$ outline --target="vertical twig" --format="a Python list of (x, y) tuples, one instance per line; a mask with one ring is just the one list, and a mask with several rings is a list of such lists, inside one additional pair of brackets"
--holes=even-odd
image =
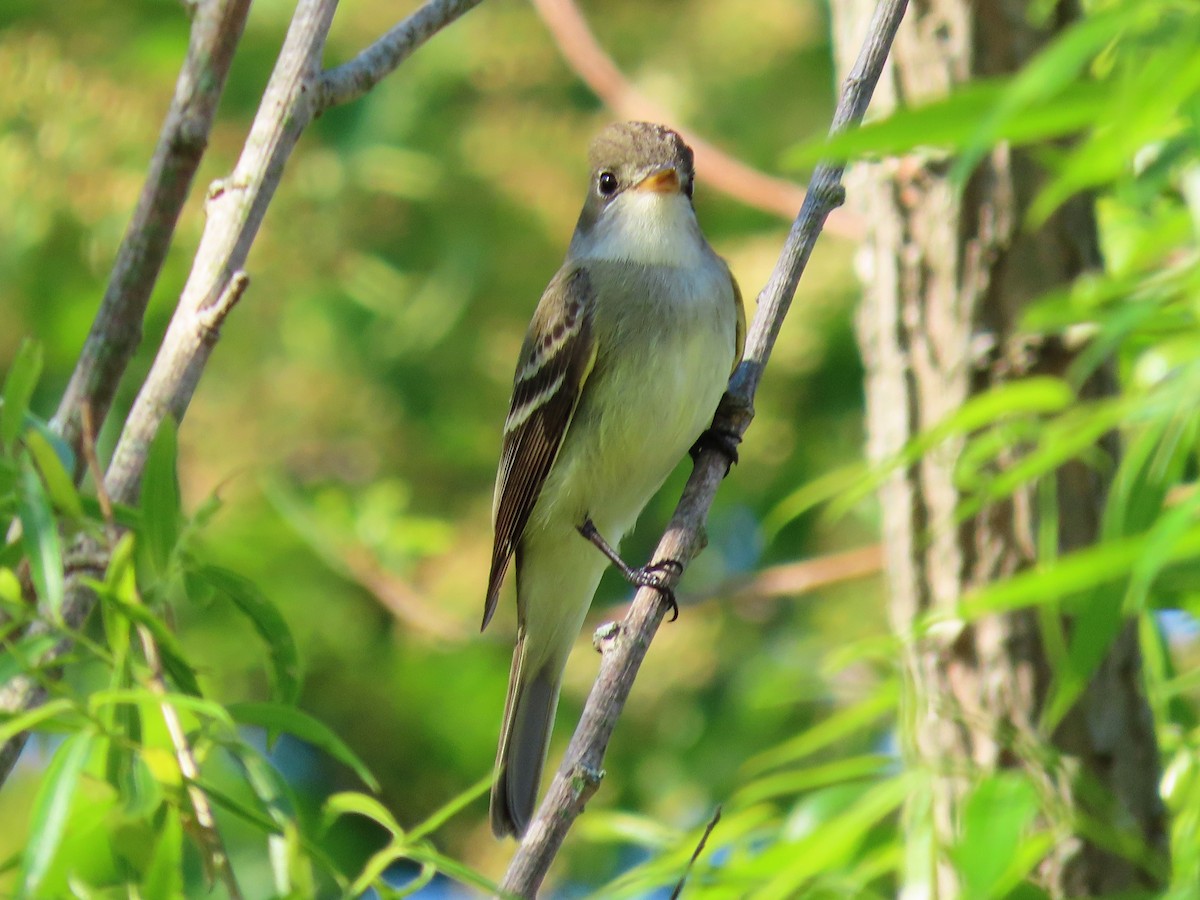
[[(657, 590), (642, 588), (615, 635), (604, 643), (601, 667), (563, 761), (512, 860), (501, 886), (502, 893), (533, 898), (570, 828), (599, 781), (604, 753), (641, 663), (666, 608)], [(841, 184), (844, 164), (823, 163), (816, 169), (807, 194), (767, 285), (759, 295), (756, 315), (747, 338), (745, 359), (734, 375), (717, 416), (717, 427), (743, 435), (753, 416), (753, 398), (803, 270), (830, 211), (842, 202), (844, 191)], [(833, 135), (856, 125), (863, 117), (906, 8), (908, 0), (880, 0), (857, 61), (845, 80), (830, 130)], [(654, 559), (674, 559), (686, 564), (702, 549), (705, 518), (725, 473), (726, 462), (720, 453), (709, 449), (700, 455), (672, 519), (656, 551)]]
[[(90, 407), (97, 429), (104, 421), (119, 382), (141, 338), (145, 310), (172, 239), (176, 223), (205, 150), (229, 69), (244, 26), (251, 0), (203, 0), (195, 6), (187, 54), (149, 168), (139, 201), (123, 238), (98, 312), (52, 423), (77, 453), (81, 436), (80, 417), (85, 404)], [(76, 481), (83, 476), (83, 465), (76, 465)]]

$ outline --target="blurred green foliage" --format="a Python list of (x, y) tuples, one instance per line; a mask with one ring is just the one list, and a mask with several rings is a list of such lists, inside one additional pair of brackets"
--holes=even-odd
[[(0, 722), (0, 734), (40, 727), (1, 800), (0, 889), (50, 897), (79, 886), (139, 885), (144, 897), (206, 892), (161, 707), (168, 702), (190, 729), (237, 874), (248, 896), (356, 893), (383, 872), (424, 883), (440, 871), (477, 887), (501, 876), (511, 848), (490, 838), (484, 807), (511, 648), (512, 602), (485, 636), (476, 635), (488, 554), (491, 487), (513, 363), (531, 308), (564, 251), (581, 200), (586, 140), (610, 118), (565, 66), (529, 5), (494, 0), (439, 35), (366, 99), (326, 114), (300, 142), (250, 260), (251, 288), (229, 322), (185, 422), (159, 436), (140, 509), (117, 511), (134, 530), (101, 585), (102, 603), (37, 720)], [(764, 382), (741, 464), (723, 487), (709, 523), (710, 546), (686, 577), (683, 592), (705, 597), (659, 634), (609, 749), (605, 780), (554, 869), (555, 894), (638, 898), (678, 882), (717, 803), (724, 813), (689, 877), (689, 897), (893, 897), (905, 852), (900, 807), (919, 816), (929, 773), (902, 770), (895, 752), (900, 677), (877, 583), (859, 580), (804, 597), (735, 597), (725, 579), (875, 539), (875, 512), (861, 458), (861, 369), (853, 339), (851, 247), (826, 236), (811, 265)], [(1098, 192), (1108, 267), (1031, 311), (1032, 331), (1090, 330), (1096, 348), (1067, 382), (1038, 381), (979, 399), (911, 450), (910, 459), (954, 432), (974, 435), (961, 464), (968, 512), (1077, 451), (1079, 432), (1121, 426), (1128, 447), (1106, 519), (1106, 544), (965, 600), (967, 616), (1038, 602), (1078, 612), (1085, 626), (1061, 662), (1060, 698), (1069, 699), (1112, 626), (1114, 605), (1092, 602), (1098, 588), (1143, 621), (1148, 683), (1164, 754), (1177, 886), (1200, 882), (1200, 792), (1194, 639), (1156, 627), (1160, 607), (1197, 612), (1195, 496), (1197, 322), (1197, 89), (1194, 56), (1200, 13), (1174, 0), (1110, 0), (1013, 82), (976, 86), (934, 109), (904, 113), (838, 145), (849, 154), (897, 152), (935, 140), (968, 158), (997, 137), (1028, 141), (1084, 129), (1086, 137), (1044, 155), (1058, 175), (1037, 213), (1083, 186)], [(89, 326), (186, 48), (187, 18), (168, 0), (8, 1), (0, 18), (0, 200), (0, 368), (8, 372), (0, 421), (0, 526), (20, 519), (21, 537), (0, 559), (5, 680), (45, 646), (10, 638), (31, 614), (12, 569), (23, 554), (49, 615), (60, 596), (63, 541), (98, 526), (95, 503), (73, 492), (45, 428)], [(587, 3), (597, 35), (635, 81), (696, 130), (761, 169), (778, 170), (786, 148), (824, 133), (833, 99), (827, 14), (818, 2), (707, 0)], [(285, 0), (258, 0), (237, 57), (206, 161), (151, 306), (143, 348), (126, 380), (113, 423), (131, 401), (185, 278), (202, 223), (202, 185), (231, 169), (292, 9)], [(1009, 773), (978, 780), (951, 853), (975, 897), (1038, 896), (1025, 879), (1052, 834), (1031, 824), (1046, 806), (1030, 781)], [(698, 187), (699, 218), (752, 299), (773, 262), (787, 225)], [(395, 21), (395, 3), (361, 0), (340, 10), (326, 58), (344, 61)], [(597, 666), (585, 631), (568, 673), (552, 757), (558, 759)], [(1079, 404), (1074, 394), (1086, 368), (1116, 351), (1125, 392), (1114, 402)], [(625, 548), (633, 560), (647, 555), (687, 473), (682, 464)], [(138, 625), (158, 638), (171, 691), (165, 700), (150, 693)], [(993, 480), (984, 463), (1016, 441), (1030, 450), (1018, 475)], [(593, 622), (628, 593), (616, 577), (603, 584)], [(1165, 72), (1183, 72), (1151, 105), (1135, 100)], [(816, 515), (816, 503), (836, 497), (836, 515)]]
[[(318, 120), (293, 157), (250, 260), (251, 288), (230, 322), (177, 438), (183, 510), (205, 522), (179, 526), (196, 564), (167, 602), (180, 648), (204, 694), (223, 704), (263, 702), (281, 690), (279, 647), (268, 656), (256, 622), (202, 575), (217, 567), (253, 582), (287, 622), (303, 668), (298, 706), (330, 728), (381, 782), (380, 800), (401, 826), (413, 827), (491, 770), (511, 646), (511, 599), (486, 636), (477, 635), (488, 552), (491, 491), (513, 365), (528, 316), (564, 251), (583, 195), (586, 141), (611, 117), (568, 70), (530, 5), (488, 2), (432, 41), (367, 98)], [(0, 271), (6, 326), (0, 337), (0, 368), (8, 369), (23, 335), (36, 335), (46, 360), (31, 406), (42, 418), (51, 414), (96, 308), (186, 47), (187, 21), (179, 5), (163, 0), (54, 4), (17, 0), (0, 10), (0, 72), (11, 86), (0, 101), (0, 209)], [(883, 628), (878, 594), (859, 585), (828, 592), (821, 602), (707, 600), (661, 636), (610, 750), (604, 787), (591, 809), (632, 809), (682, 832), (704, 821), (738, 783), (742, 761), (875, 690), (888, 665), (870, 660), (828, 677), (818, 669), (824, 648)], [(826, 127), (833, 99), (827, 17), (818, 3), (762, 2), (750, 15), (734, 0), (589, 4), (594, 29), (631, 77), (686, 123), (753, 164), (776, 171), (783, 148)], [(764, 565), (871, 540), (870, 516), (823, 526), (802, 518), (766, 542), (756, 524), (778, 497), (859, 448), (861, 388), (850, 318), (854, 292), (847, 245), (827, 242), (783, 336), (742, 465), (725, 487), (710, 524), (711, 545), (684, 585), (697, 593)], [(180, 291), (202, 224), (203, 186), (231, 169), (292, 9), (284, 0), (255, 2), (206, 159), (151, 306), (144, 343), (99, 444), (106, 453)], [(696, 195), (701, 220), (752, 298), (769, 270), (788, 224), (707, 191)], [(327, 795), (363, 786), (335, 757), (283, 736), (269, 756), (287, 778), (299, 816), (310, 824)], [(596, 824), (568, 850), (555, 874), (559, 883), (598, 884), (646, 852), (615, 825)], [(486, 831), (486, 798), (480, 797), (436, 833), (439, 849), (496, 879), (510, 852)], [(387, 28), (403, 10), (371, 0), (339, 10), (326, 61), (343, 61)], [(322, 847), (349, 874), (387, 843), (386, 831), (359, 814), (336, 820)], [(253, 826), (218, 808), (247, 893), (265, 897), (272, 883), (264, 841)], [(35, 739), (0, 800), (4, 821), (26, 822), (42, 765), (67, 751), (51, 737)], [(568, 676), (553, 754), (560, 754), (597, 664), (585, 634)], [(648, 554), (687, 474), (683, 464), (625, 548), (634, 559)], [(243, 806), (255, 802), (225, 758), (213, 757), (214, 774)], [(603, 585), (595, 621), (628, 591), (614, 578)], [(879, 718), (850, 743), (869, 753), (887, 729)], [(98, 669), (80, 664), (69, 690), (94, 690)], [(0, 836), (0, 859), (25, 845), (24, 826)], [(146, 572), (164, 559), (147, 531)], [(195, 852), (187, 846), (188, 879), (199, 879)], [(96, 783), (98, 771), (85, 761), (80, 784)]]

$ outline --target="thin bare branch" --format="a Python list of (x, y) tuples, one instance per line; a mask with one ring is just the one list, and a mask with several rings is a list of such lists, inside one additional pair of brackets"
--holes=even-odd
[(479, 4), (483, 0), (431, 0), (413, 14), (400, 22), (374, 43), (348, 62), (326, 72), (322, 75), (316, 115), (333, 106), (350, 102), (364, 95), (394, 70), (433, 35)]
[[(532, 0), (533, 5), (554, 39), (566, 62), (611, 110), (624, 118), (669, 122), (675, 119), (670, 112), (645, 96), (627, 79), (593, 34), (584, 15), (573, 0)], [(804, 200), (805, 192), (802, 185), (763, 172), (726, 153), (684, 126), (681, 131), (694, 151), (697, 170), (703, 184), (757, 209), (791, 220)], [(839, 208), (830, 217), (826, 227), (832, 233), (852, 239), (859, 239), (864, 231), (856, 214)]]
[[(610, 640), (604, 641), (600, 670), (558, 772), (516, 852), (500, 888), (503, 892), (523, 897), (534, 897), (574, 820), (579, 816), (589, 794), (579, 773), (601, 773), (604, 753), (646, 651), (668, 607), (658, 591), (645, 587), (637, 592), (633, 606)], [(736, 372), (717, 415), (717, 426), (743, 435), (753, 416), (753, 398), (773, 346), (815, 242), (831, 210), (840, 204), (845, 194), (841, 184), (844, 165), (823, 163), (817, 168), (809, 190), (766, 287), (759, 296), (756, 315), (748, 336), (745, 359)], [(907, 0), (881, 0), (869, 25), (863, 48), (845, 81), (830, 131), (836, 134), (861, 122), (907, 5)], [(674, 559), (686, 564), (702, 549), (704, 522), (726, 470), (725, 458), (712, 449), (701, 452), (671, 522), (656, 550), (655, 560)]]
[(689, 875), (702, 852), (712, 832), (720, 820), (722, 808), (718, 805), (703, 832), (696, 847), (693, 852), (682, 876), (676, 885), (670, 896), (670, 900), (678, 900)]
[[(165, 699), (160, 701), (160, 711), (170, 737), (195, 820), (195, 835), (204, 852), (203, 857), (208, 879), (219, 878), (225, 886), (231, 900), (240, 900), (243, 896), (233, 870), (208, 797), (199, 785), (199, 767), (177, 710)], [(161, 698), (168, 694), (160, 652), (149, 629), (139, 623), (137, 630), (145, 659), (150, 670), (149, 687), (152, 693)]]
[[(205, 0), (196, 5), (187, 52), (137, 206), (119, 248), (106, 290), (91, 330), (53, 420), (53, 425), (78, 454), (81, 435), (81, 409), (88, 403), (98, 427), (103, 423), (122, 376), (141, 339), (143, 318), (195, 174), (204, 153), (226, 77), (247, 16), (250, 0)], [(76, 465), (76, 481), (83, 476), (82, 466)]]

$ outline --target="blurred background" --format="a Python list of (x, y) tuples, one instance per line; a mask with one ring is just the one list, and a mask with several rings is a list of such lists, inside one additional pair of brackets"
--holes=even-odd
[[(381, 799), (403, 826), (415, 824), (490, 773), (515, 628), (511, 586), (488, 633), (478, 633), (489, 552), (492, 487), (515, 356), (540, 292), (560, 263), (585, 191), (588, 139), (614, 116), (573, 73), (529, 2), (491, 0), (437, 36), (365, 99), (326, 114), (301, 140), (249, 260), (250, 289), (228, 323), (180, 433), (180, 475), (188, 512), (220, 500), (200, 539), (211, 559), (252, 578), (281, 609), (299, 641), (305, 674), (300, 706), (335, 729), (382, 782)], [(659, 633), (608, 752), (605, 780), (553, 872), (558, 897), (592, 890), (642, 858), (647, 828), (694, 829), (750, 777), (754, 761), (836, 710), (890, 695), (895, 677), (884, 651), (829, 655), (849, 647), (887, 646), (879, 585), (869, 577), (810, 592), (743, 583), (767, 568), (873, 544), (876, 525), (871, 501), (837, 518), (788, 515), (788, 498), (808, 482), (862, 456), (862, 382), (853, 329), (852, 243), (827, 234), (817, 248), (763, 383), (751, 432), (709, 518), (709, 548), (684, 578), (682, 616)], [(88, 330), (142, 180), (187, 42), (188, 20), (175, 0), (6, 0), (0, 21), (0, 370), (26, 335), (44, 342), (48, 366), (33, 407), (51, 415)], [(580, 2), (599, 40), (641, 92), (671, 112), (667, 124), (690, 129), (754, 168), (802, 181), (808, 173), (780, 171), (784, 150), (827, 129), (834, 93), (827, 7), (817, 0), (670, 0)], [(256, 0), (206, 157), (149, 312), (144, 342), (101, 443), (103, 454), (149, 363), (186, 276), (203, 221), (203, 187), (232, 169), (294, 6), (285, 0)], [(231, 609), (216, 603), (177, 608), (177, 628), (208, 692), (225, 702), (266, 697), (263, 644)], [(695, 205), (710, 242), (729, 261), (751, 308), (787, 232), (788, 220), (713, 191), (700, 176)], [(609, 573), (568, 671), (549, 768), (556, 767), (598, 665), (589, 632), (630, 595), (621, 579)], [(497, 879), (513, 848), (490, 837), (484, 795), (436, 832), (438, 849)], [(273, 757), (313, 811), (331, 791), (361, 787), (350, 771), (304, 744), (284, 738)], [(338, 11), (325, 63), (345, 61), (418, 4), (359, 0)], [(0, 857), (21, 847), (34, 782), (48, 747), (35, 741), (0, 797)], [(649, 556), (689, 469), (683, 462), (622, 549), (635, 562)], [(383, 841), (371, 824), (350, 818), (333, 830), (327, 850), (350, 869)], [(268, 876), (263, 848), (230, 826), (233, 855), (247, 887)], [(882, 747), (886, 721), (866, 716), (838, 742), (837, 757)]]

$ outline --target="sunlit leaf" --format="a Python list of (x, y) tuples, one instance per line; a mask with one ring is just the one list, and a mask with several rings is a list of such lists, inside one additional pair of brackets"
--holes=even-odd
[(6, 743), (21, 732), (32, 730), (36, 727), (55, 718), (68, 715), (76, 711), (76, 705), (69, 700), (61, 698), (49, 701), (28, 711), (11, 717), (0, 722), (0, 744)]
[(19, 509), (22, 526), (22, 539), (30, 566), (30, 573), (41, 602), (55, 619), (60, 619), (65, 588), (61, 544), (57, 526), (50, 503), (42, 482), (31, 460), (23, 455), (21, 461), (21, 473)]
[(29, 833), (21, 865), (19, 894), (23, 897), (34, 898), (41, 896), (42, 885), (62, 841), (71, 807), (80, 777), (87, 762), (93, 745), (93, 737), (85, 732), (69, 736), (56, 751), (42, 779), (42, 784), (33, 802)]
[(176, 897), (184, 895), (183, 872), (183, 832), (179, 813), (174, 807), (168, 806), (164, 809), (162, 822), (158, 828), (158, 836), (150, 862), (146, 869), (142, 882), (142, 895), (148, 898), (157, 897)]
[(67, 515), (80, 520), (84, 517), (83, 507), (78, 493), (69, 474), (56, 450), (40, 431), (30, 430), (25, 437), (25, 445), (36, 463), (53, 505)]
[(3, 405), (0, 409), (0, 445), (5, 453), (11, 453), (22, 431), (32, 395), (41, 374), (43, 361), (43, 351), (40, 343), (27, 339), (20, 344), (5, 378), (3, 392)]
[(1023, 774), (1012, 772), (999, 772), (983, 779), (975, 786), (967, 800), (963, 812), (962, 833), (951, 853), (964, 880), (964, 895), (983, 900), (1004, 895), (1025, 872), (1013, 872), (1012, 868), (1020, 847), (1039, 810), (1039, 800), (1035, 790)]
[(177, 450), (177, 427), (173, 418), (168, 416), (163, 421), (149, 448), (141, 490), (142, 534), (151, 561), (160, 576), (166, 573), (179, 536), (182, 511), (176, 470)]
[(357, 815), (369, 819), (382, 827), (395, 838), (403, 837), (404, 831), (387, 808), (375, 798), (358, 792), (342, 792), (330, 796), (326, 801), (322, 814), (326, 829), (339, 817), (347, 815)]

